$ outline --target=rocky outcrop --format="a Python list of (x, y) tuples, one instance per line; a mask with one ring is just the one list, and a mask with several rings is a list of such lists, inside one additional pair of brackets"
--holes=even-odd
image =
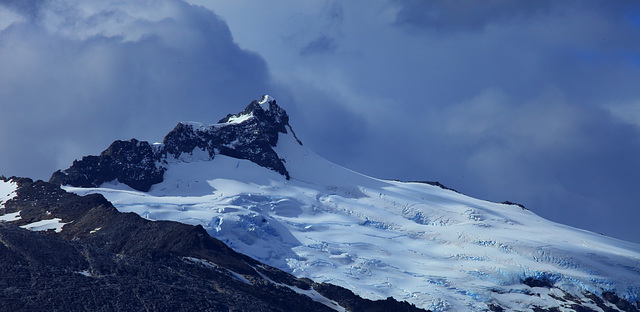
[[(171, 258), (150, 259), (112, 253), (83, 242), (66, 240), (50, 235), (29, 231), (10, 224), (0, 223), (0, 256), (3, 260), (0, 270), (0, 310), (5, 311), (225, 311), (231, 310), (288, 311), (284, 304), (274, 304), (248, 292), (222, 272), (175, 257)], [(319, 311), (328, 310), (313, 303), (302, 307)]]
[(165, 168), (158, 163), (162, 158), (162, 152), (152, 147), (148, 142), (133, 139), (129, 141), (116, 141), (98, 156), (86, 156), (78, 161), (74, 161), (71, 167), (63, 171), (58, 170), (52, 175), (50, 182), (57, 184), (70, 185), (81, 187), (95, 187), (107, 182), (116, 180), (138, 190), (148, 191), (151, 185), (162, 182)]
[(60, 185), (70, 185), (80, 187), (96, 187), (104, 183), (116, 180), (140, 191), (148, 191), (152, 185), (162, 182), (167, 163), (187, 155), (202, 152), (212, 159), (218, 154), (251, 161), (263, 167), (276, 171), (289, 180), (290, 176), (283, 161), (273, 149), (277, 145), (280, 134), (289, 134), (296, 136), (289, 124), (289, 116), (271, 97), (265, 96), (262, 101), (252, 101), (241, 113), (228, 115), (216, 124), (206, 126), (195, 123), (180, 123), (166, 135), (162, 143), (152, 145), (147, 142), (134, 139), (127, 141), (116, 141), (98, 156), (86, 156), (72, 164), (68, 169), (56, 171), (48, 181)]

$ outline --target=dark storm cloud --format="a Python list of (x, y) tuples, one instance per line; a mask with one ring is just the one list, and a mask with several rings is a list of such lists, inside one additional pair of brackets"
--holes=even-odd
[(39, 4), (43, 2), (43, 0), (1, 0), (0, 5), (1, 5), (16, 11), (21, 14), (27, 17), (32, 18), (36, 17), (38, 12), (38, 8)]
[(396, 22), (400, 24), (406, 24), (419, 27), (424, 27), (440, 31), (464, 31), (481, 29), (494, 22), (502, 22), (517, 19), (525, 19), (547, 9), (551, 1), (542, 0), (538, 1), (519, 1), (501, 0), (479, 1), (468, 0), (438, 1), (405, 0), (397, 2), (401, 3), (401, 8), (398, 13)]
[(546, 0), (528, 1), (495, 0), (483, 1), (463, 0), (443, 1), (395, 0), (399, 7), (396, 17), (397, 24), (445, 32), (454, 31), (479, 31), (490, 25), (528, 22), (536, 18), (553, 15), (559, 18), (567, 14), (573, 14), (576, 8), (581, 7), (595, 10), (601, 15), (607, 15), (613, 18), (618, 18), (625, 20), (633, 18), (633, 12), (638, 10), (639, 4), (634, 0), (620, 1), (550, 1)]
[(440, 79), (424, 86), (430, 100), (427, 106), (421, 108), (429, 126), (415, 126), (416, 132), (429, 133), (422, 141), (424, 148), (408, 155), (430, 155), (424, 163), (409, 156), (409, 161), (471, 195), (499, 201), (507, 198), (524, 203), (540, 215), (565, 223), (636, 241), (640, 238), (636, 220), (640, 220), (640, 171), (637, 158), (640, 153), (640, 122), (616, 110), (623, 103), (640, 103), (640, 94), (636, 83), (640, 77), (640, 67), (635, 59), (640, 55), (640, 29), (634, 19), (640, 10), (638, 2), (625, 1), (539, 2), (495, 1), (484, 3), (464, 1), (397, 1), (400, 6), (394, 23), (416, 38), (433, 38), (440, 44), (450, 44), (448, 55), (440, 55), (440, 63), (429, 67)]
[[(640, 240), (640, 229), (636, 223), (640, 218), (640, 167), (637, 163), (640, 148), (639, 119), (633, 117), (640, 104), (640, 91), (637, 87), (640, 71), (637, 60), (640, 55), (640, 30), (634, 19), (639, 7), (633, 2), (537, 2), (495, 1), (476, 9), (476, 2), (418, 1), (394, 1), (395, 15), (383, 26), (387, 12), (376, 7), (367, 11), (344, 3), (338, 36), (332, 36), (331, 53), (314, 55), (312, 60), (290, 58), (298, 71), (304, 65), (321, 90), (326, 90), (354, 116), (359, 116), (357, 129), (366, 133), (323, 144), (313, 143), (320, 138), (311, 131), (305, 141), (336, 162), (376, 177), (410, 180), (436, 180), (475, 197), (497, 201), (511, 200), (522, 203), (537, 213), (552, 220), (635, 241)], [(303, 127), (316, 127), (315, 133), (332, 124), (332, 116), (317, 115), (319, 121)], [(316, 108), (323, 102), (311, 97), (308, 104)], [(315, 33), (325, 34), (328, 27), (318, 27)], [(342, 150), (352, 150), (350, 154), (341, 156)], [(317, 18), (327, 18), (321, 9)], [(341, 127), (347, 134), (354, 129)], [(343, 116), (346, 124), (352, 120)]]
[[(97, 154), (113, 140), (135, 138), (159, 141), (179, 120), (193, 120), (212, 123), (269, 90), (268, 74), (264, 62), (258, 57), (236, 46), (225, 23), (208, 10), (181, 2), (168, 0), (140, 2), (92, 1), (47, 1), (25, 9), (20, 4), (3, 2), (0, 9), (25, 16), (0, 30), (0, 103), (3, 112), (0, 116), (0, 174), (46, 178), (56, 169), (69, 166), (72, 160), (87, 154)], [(35, 14), (39, 19), (32, 19), (26, 14)]]
[(449, 155), (461, 155), (457, 160), (461, 170), (454, 171), (462, 177), (455, 182), (474, 192), (484, 193), (487, 198), (499, 201), (516, 198), (541, 215), (577, 226), (607, 232), (611, 235), (633, 237), (637, 232), (633, 224), (640, 216), (636, 208), (640, 197), (634, 190), (640, 187), (640, 168), (637, 164), (637, 155), (640, 155), (639, 132), (636, 127), (618, 122), (607, 112), (597, 107), (572, 104), (554, 94), (544, 96), (531, 102), (514, 105), (510, 97), (499, 94), (485, 94), (455, 108), (447, 108), (441, 116), (449, 120), (438, 124), (446, 128), (439, 132), (444, 140), (458, 143), (450, 144), (445, 148)]

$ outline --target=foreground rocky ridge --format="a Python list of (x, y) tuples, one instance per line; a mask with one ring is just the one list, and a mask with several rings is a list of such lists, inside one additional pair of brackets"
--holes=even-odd
[[(290, 132), (295, 136), (289, 122), (289, 118), (285, 110), (278, 106), (274, 99), (266, 94), (260, 102), (253, 100), (241, 113), (228, 115), (216, 124), (207, 126), (197, 123), (182, 122), (166, 135), (161, 144), (152, 144), (134, 139), (127, 141), (117, 140), (98, 156), (86, 156), (78, 161), (74, 161), (70, 168), (56, 171), (48, 182), (60, 185), (70, 185), (80, 187), (96, 187), (104, 183), (116, 180), (140, 191), (148, 191), (152, 185), (162, 182), (167, 163), (173, 161), (193, 157), (205, 157), (212, 160), (218, 154), (251, 161), (263, 167), (276, 171), (289, 179), (289, 174), (282, 160), (273, 149), (277, 144), (280, 133), (285, 134)], [(201, 155), (193, 155), (199, 151)]]
[[(1, 204), (0, 215), (20, 213), (13, 221), (0, 222), (0, 256), (3, 260), (0, 270), (0, 311), (24, 310), (35, 311), (66, 310), (115, 311), (119, 310), (172, 311), (329, 311), (337, 310), (358, 311), (424, 311), (406, 303), (390, 299), (379, 301), (363, 299), (340, 287), (300, 279), (235, 252), (216, 239), (209, 236), (203, 228), (170, 221), (148, 221), (133, 213), (120, 213), (102, 196), (97, 194), (81, 196), (65, 192), (58, 186), (46, 182), (14, 177), (0, 181), (17, 183), (16, 196)], [(62, 230), (50, 228), (45, 232), (35, 232), (24, 229), (47, 220), (58, 220)]]

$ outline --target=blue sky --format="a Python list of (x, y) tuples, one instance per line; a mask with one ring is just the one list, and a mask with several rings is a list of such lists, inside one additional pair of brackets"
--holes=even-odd
[(434, 180), (472, 196), (488, 200), (520, 202), (547, 219), (640, 243), (640, 87), (640, 5), (634, 1), (515, 1), (497, 0), (484, 2), (468, 1), (206, 1), (202, 0), (98, 1), (0, 1), (0, 124), (0, 174), (47, 179), (54, 170), (68, 167), (75, 158), (103, 151), (113, 140), (134, 138), (158, 142), (178, 121), (189, 120), (213, 123), (269, 92), (288, 111), (294, 128), (304, 144), (334, 162), (374, 177), (407, 180)]

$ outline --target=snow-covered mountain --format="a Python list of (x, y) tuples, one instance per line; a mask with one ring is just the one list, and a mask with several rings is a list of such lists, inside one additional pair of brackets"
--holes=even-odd
[(115, 142), (99, 156), (88, 156), (52, 176), (51, 182), (65, 185), (65, 190), (83, 195), (101, 193), (121, 212), (134, 212), (149, 220), (172, 220), (204, 227), (210, 235), (221, 240), (235, 250), (300, 277), (343, 286), (366, 298), (377, 299), (392, 297), (435, 311), (504, 311), (637, 311), (640, 303), (640, 245), (551, 222), (518, 205), (494, 203), (469, 197), (433, 183), (388, 181), (372, 178), (331, 163), (303, 146), (294, 133), (286, 113), (271, 97), (265, 96), (259, 101), (254, 101), (241, 112), (224, 118), (215, 124), (181, 123), (167, 135), (162, 143), (151, 144), (134, 140)]

